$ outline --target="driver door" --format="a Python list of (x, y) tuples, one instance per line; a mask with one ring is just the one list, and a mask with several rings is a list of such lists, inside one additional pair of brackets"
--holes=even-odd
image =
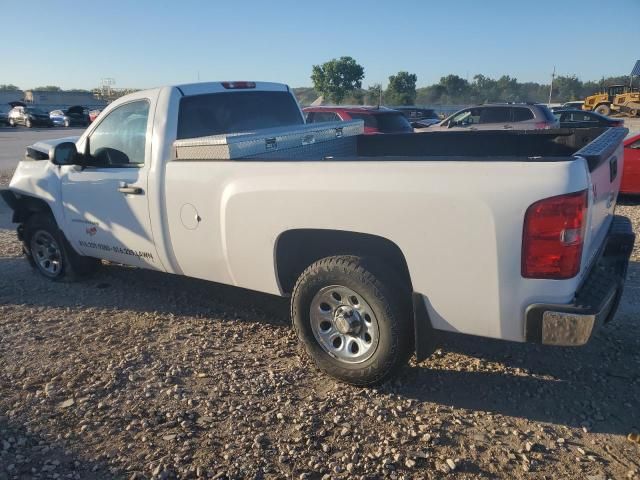
[(147, 193), (147, 177), (149, 170), (152, 125), (149, 118), (150, 102), (146, 99), (139, 99), (119, 106), (109, 112), (89, 134), (84, 144), (83, 166), (64, 166), (62, 177), (62, 196), (66, 226), (65, 231), (69, 240), (78, 251), (85, 255), (134, 266), (162, 270), (156, 251), (151, 229)]

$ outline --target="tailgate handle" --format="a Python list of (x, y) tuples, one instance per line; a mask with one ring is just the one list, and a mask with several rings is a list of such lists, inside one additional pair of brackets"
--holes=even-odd
[(612, 157), (609, 163), (610, 171), (610, 182), (613, 182), (617, 176), (617, 170), (618, 172), (617, 163), (617, 157), (615, 156), (613, 157)]

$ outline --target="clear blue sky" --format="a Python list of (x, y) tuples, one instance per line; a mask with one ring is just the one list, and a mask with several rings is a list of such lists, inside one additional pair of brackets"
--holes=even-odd
[(68, 88), (90, 88), (99, 86), (102, 77), (114, 77), (117, 87), (142, 88), (166, 84), (209, 80), (240, 79), (280, 81), (295, 86), (310, 86), (311, 66), (344, 55), (353, 56), (365, 69), (364, 87), (379, 82), (386, 84), (389, 75), (404, 70), (418, 74), (418, 87), (436, 82), (441, 76), (452, 73), (471, 78), (478, 73), (494, 77), (507, 74), (521, 81), (547, 82), (555, 64), (559, 74), (574, 74), (584, 80), (597, 80), (604, 76), (628, 74), (640, 54), (640, 0), (534, 0), (380, 1), (376, 0), (268, 1), (245, 0), (221, 1), (157, 1), (3, 0), (0, 9), (3, 39), (0, 43), (0, 83), (13, 83), (24, 89), (50, 84)]

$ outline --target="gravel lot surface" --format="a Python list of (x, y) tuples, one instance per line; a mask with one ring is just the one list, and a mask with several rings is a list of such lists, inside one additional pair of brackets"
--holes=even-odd
[[(640, 251), (635, 250), (623, 302), (615, 321), (600, 330), (588, 346), (578, 349), (552, 348), (449, 335), (431, 359), (405, 369), (398, 380), (375, 390), (344, 386), (318, 373), (300, 351), (289, 323), (287, 300), (191, 279), (110, 265), (81, 284), (52, 283), (33, 273), (24, 259), (4, 204), (0, 210), (0, 479), (55, 478), (162, 478), (430, 478), (581, 479), (594, 480), (640, 478), (640, 446), (626, 437), (640, 428)], [(617, 212), (632, 217), (636, 230), (640, 229), (640, 205), (627, 199)]]

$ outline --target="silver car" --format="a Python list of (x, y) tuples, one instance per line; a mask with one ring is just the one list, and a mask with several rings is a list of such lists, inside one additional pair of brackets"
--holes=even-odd
[(460, 110), (437, 124), (424, 128), (416, 129), (416, 132), (436, 131), (503, 130), (527, 130), (559, 128), (559, 122), (546, 106), (531, 104), (485, 104)]

